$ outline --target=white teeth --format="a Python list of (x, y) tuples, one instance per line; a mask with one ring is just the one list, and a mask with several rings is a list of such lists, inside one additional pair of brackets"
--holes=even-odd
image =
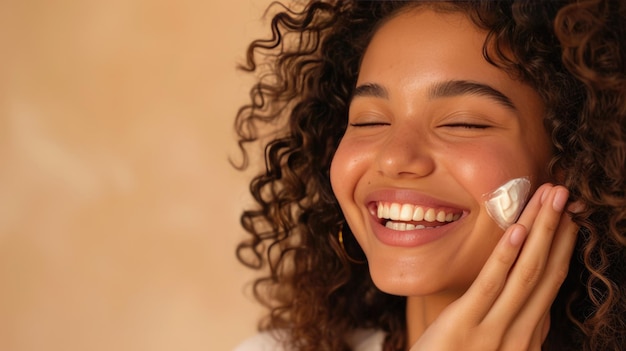
[(400, 217), (400, 215), (401, 205), (397, 203), (392, 203), (390, 206), (389, 214), (389, 218), (395, 218), (399, 219)]
[(413, 218), (411, 218), (415, 221), (422, 221), (424, 218), (424, 210), (422, 207), (416, 206), (413, 214)]
[(417, 222), (421, 221), (447, 223), (455, 221), (462, 217), (460, 213), (447, 212), (444, 210), (437, 210), (433, 208), (427, 208), (410, 204), (390, 203), (386, 203), (380, 202), (377, 207), (376, 212), (377, 217), (381, 219), (389, 219), (388, 225), (395, 227), (402, 228), (396, 230), (410, 230), (415, 229), (409, 222), (406, 227), (400, 226), (399, 223), (394, 223), (391, 221), (398, 221), (407, 222), (413, 221)]
[(424, 219), (425, 221), (429, 222), (433, 222), (436, 220), (435, 211), (434, 209), (430, 208), (425, 212)]
[(446, 213), (443, 211), (439, 211), (436, 216), (436, 220), (439, 222), (445, 222), (446, 220)]
[(408, 223), (400, 222), (392, 222), (390, 221), (386, 223), (386, 227), (395, 230), (402, 231), (406, 231), (420, 229), (424, 229), (426, 228), (422, 225), (416, 225)]
[(427, 227), (423, 225), (414, 225), (410, 223), (388, 221), (385, 225), (388, 228), (399, 231), (421, 230), (426, 228), (430, 229), (439, 228), (440, 226)]
[(402, 205), (400, 213), (400, 220), (406, 221), (410, 221), (412, 219), (413, 215), (413, 206), (409, 204), (406, 204)]

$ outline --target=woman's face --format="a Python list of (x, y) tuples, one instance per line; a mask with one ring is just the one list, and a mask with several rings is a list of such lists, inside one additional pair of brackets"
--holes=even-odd
[(412, 10), (399, 15), (382, 26), (374, 36), (364, 56), (349, 114), (349, 125), (334, 157), (331, 169), (332, 186), (349, 226), (367, 256), (373, 281), (382, 290), (392, 294), (411, 296), (462, 293), (471, 284), (502, 234), (502, 230), (490, 219), (483, 205), (485, 195), (512, 178), (529, 176), (534, 188), (548, 180), (546, 167), (551, 155), (551, 144), (542, 123), (544, 112), (542, 101), (533, 89), (485, 61), (482, 48), (486, 33), (478, 29), (463, 14), (445, 14), (424, 10)]

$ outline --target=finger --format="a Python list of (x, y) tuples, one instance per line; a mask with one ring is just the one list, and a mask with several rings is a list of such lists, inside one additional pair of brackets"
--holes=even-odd
[[(458, 300), (458, 304), (462, 307), (463, 312), (470, 322), (477, 324), (482, 321), (503, 289), (507, 277), (519, 253), (523, 243), (526, 239), (527, 233), (527, 229), (523, 225), (515, 224), (507, 229), (475, 280), (466, 293)], [(551, 185), (542, 185), (535, 193), (525, 208), (523, 216), (534, 218), (541, 207), (541, 199), (545, 192), (551, 190)]]
[[(568, 190), (560, 186), (549, 188), (547, 193), (543, 193), (541, 207), (535, 220), (531, 222), (529, 218), (519, 218), (531, 228), (524, 246), (507, 279), (502, 292), (485, 318), (485, 323), (498, 330), (506, 330), (509, 326), (505, 323), (512, 321), (527, 303), (528, 298), (542, 278), (547, 264), (552, 245), (568, 195)], [(540, 313), (537, 319), (543, 314)]]
[(549, 328), (550, 318), (549, 309), (543, 312), (543, 314), (539, 323), (533, 326), (529, 326), (528, 330), (529, 332), (523, 335), (507, 331), (500, 344), (498, 347), (498, 351), (522, 350), (535, 351), (541, 351), (542, 345), (547, 335)]
[[(543, 344), (547, 336), (549, 330), (550, 324), (550, 312), (549, 308), (545, 312), (541, 320), (537, 325), (531, 339), (528, 350), (536, 351), (534, 350), (540, 351)], [(513, 337), (512, 340), (514, 343), (517, 337)]]
[(548, 310), (556, 297), (561, 286), (567, 276), (569, 265), (576, 241), (576, 234), (579, 228), (571, 219), (568, 214), (563, 214), (551, 249), (545, 271), (539, 283), (533, 291), (526, 304), (513, 325), (511, 327), (511, 332), (517, 338), (522, 337), (528, 333), (527, 327), (540, 324), (542, 318), (546, 310)]
[(550, 328), (551, 318), (550, 313), (551, 307), (548, 307), (546, 310), (542, 319), (538, 325), (534, 336), (533, 343), (531, 343), (531, 346), (539, 350), (544, 343), (548, 335)]
[(518, 224), (514, 224), (507, 229), (491, 255), (481, 270), (479, 274), (468, 290), (458, 301), (459, 307), (462, 315), (464, 315), (471, 324), (477, 324), (482, 321), (503, 289), (506, 278), (520, 251), (527, 234), (526, 228)]
[(517, 350), (542, 351), (542, 346), (546, 339), (550, 328), (550, 306), (544, 312), (539, 323), (536, 324), (533, 331), (531, 323), (522, 322), (524, 323), (522, 324), (529, 327), (525, 330), (532, 330), (532, 334), (529, 338), (527, 333), (521, 334), (519, 328), (508, 332), (503, 339), (502, 346), (500, 351), (504, 351), (510, 349)]
[[(543, 205), (548, 203), (551, 200), (547, 199), (554, 193), (552, 193), (557, 187), (551, 184), (547, 183), (540, 186), (535, 193), (528, 203), (518, 219), (517, 223), (521, 224), (530, 229), (536, 221), (540, 211)], [(559, 188), (566, 189), (562, 187), (558, 187)]]

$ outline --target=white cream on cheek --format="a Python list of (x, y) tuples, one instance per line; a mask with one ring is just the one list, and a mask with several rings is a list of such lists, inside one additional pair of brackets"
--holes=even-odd
[(527, 199), (531, 186), (530, 180), (526, 177), (512, 179), (492, 192), (486, 195), (485, 205), (487, 212), (490, 216), (502, 229), (506, 229), (517, 220), (523, 209)]

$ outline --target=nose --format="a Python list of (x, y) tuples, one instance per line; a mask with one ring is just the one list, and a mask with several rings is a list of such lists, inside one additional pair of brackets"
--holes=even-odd
[(387, 139), (378, 152), (377, 159), (379, 172), (384, 175), (391, 178), (415, 178), (427, 176), (435, 170), (435, 162), (432, 152), (432, 148), (426, 136), (411, 128), (397, 128), (394, 132), (389, 134)]

